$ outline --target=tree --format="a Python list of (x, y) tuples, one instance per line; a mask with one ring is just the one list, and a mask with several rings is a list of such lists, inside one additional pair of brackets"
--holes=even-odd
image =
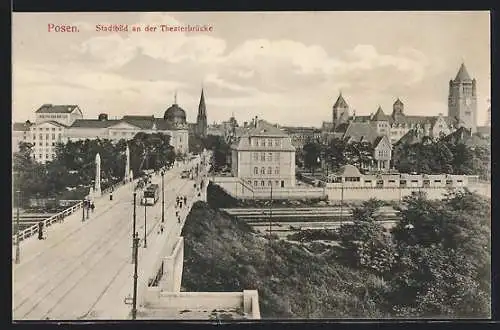
[(312, 171), (314, 174), (314, 170), (320, 167), (321, 163), (317, 161), (320, 157), (321, 153), (321, 146), (320, 144), (316, 142), (310, 141), (305, 144), (303, 148), (304, 156), (304, 163), (305, 167)]
[(390, 236), (378, 222), (375, 213), (383, 204), (380, 200), (371, 199), (362, 203), (360, 207), (353, 208), (353, 224), (345, 224), (341, 226), (339, 235), (340, 239), (340, 245), (344, 250), (343, 257), (345, 262), (351, 266), (368, 269), (378, 275), (389, 273), (396, 259), (395, 247)]
[(392, 271), (391, 285), (392, 290), (388, 300), (396, 306), (399, 313), (411, 313), (415, 316), (440, 317), (444, 316), (455, 317), (485, 317), (489, 316), (490, 282), (490, 213), (489, 202), (475, 194), (466, 191), (450, 193), (443, 201), (428, 201), (423, 194), (415, 194), (404, 199), (405, 207), (401, 210), (402, 220), (392, 231), (398, 254), (398, 260)]

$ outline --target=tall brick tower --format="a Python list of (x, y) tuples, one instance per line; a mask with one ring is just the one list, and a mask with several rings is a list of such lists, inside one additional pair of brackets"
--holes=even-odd
[(464, 63), (462, 63), (458, 72), (454, 80), (449, 81), (448, 113), (448, 117), (455, 119), (458, 125), (470, 129), (473, 134), (477, 131), (477, 103), (476, 84), (476, 80), (470, 78)]
[(349, 119), (349, 106), (345, 100), (342, 95), (342, 92), (340, 92), (338, 97), (335, 103), (332, 108), (332, 120), (334, 128), (343, 123), (347, 122)]
[(202, 137), (206, 137), (207, 133), (207, 123), (206, 108), (204, 96), (204, 91), (202, 87), (202, 89), (198, 111), (197, 119), (196, 132), (198, 136)]

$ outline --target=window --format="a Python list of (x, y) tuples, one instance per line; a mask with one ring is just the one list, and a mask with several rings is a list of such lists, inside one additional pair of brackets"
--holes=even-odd
[(406, 185), (407, 181), (406, 183), (406, 180), (400, 180), (400, 185)]
[(272, 153), (268, 153), (267, 161), (271, 162), (273, 158), (272, 156), (274, 155)]
[(275, 170), (275, 174), (278, 175), (280, 171), (279, 172), (280, 168), (278, 167), (276, 167)]
[(254, 181), (254, 186), (257, 186), (258, 185), (258, 181)]
[(36, 134), (33, 134), (33, 140), (37, 139), (36, 138)]
[(265, 181), (261, 181), (261, 186), (264, 187), (265, 185)]
[(365, 180), (365, 183), (371, 183), (371, 180)]
[(272, 181), (268, 181), (268, 186), (272, 186)]
[(259, 153), (255, 152), (254, 151), (253, 156), (254, 161), (258, 161), (259, 159), (258, 154)]
[(282, 179), (281, 184), (282, 189), (284, 186), (284, 181)]
[(268, 139), (268, 146), (270, 146), (271, 148), (272, 144), (272, 140), (270, 139)]
[(345, 181), (348, 182), (358, 182), (360, 181), (360, 177), (345, 177)]
[(269, 167), (268, 168), (267, 174), (272, 174), (272, 169), (273, 168)]
[(457, 180), (458, 183), (462, 183), (464, 181), (460, 180)]
[(435, 183), (441, 183), (441, 180), (434, 180)]
[(465, 114), (466, 116), (470, 116), (471, 114), (471, 112), (470, 111), (466, 111)]
[(62, 135), (60, 132), (58, 135), (58, 139), (61, 140), (62, 136)]
[(254, 174), (258, 174), (258, 167), (254, 167)]
[(254, 142), (255, 146), (259, 146), (259, 140), (258, 139), (254, 139)]
[(261, 154), (261, 161), (264, 162), (265, 160), (265, 154), (263, 151)]
[(279, 162), (280, 158), (280, 154), (281, 153), (277, 152), (275, 154), (275, 161), (278, 162)]
[(59, 128), (59, 131), (62, 131), (62, 128)]
[(40, 159), (44, 157), (43, 156), (42, 154), (39, 154), (39, 157)]
[(39, 146), (42, 146), (44, 144), (41, 142), (39, 142)]
[(265, 174), (265, 167), (262, 167), (261, 170), (261, 174)]
[(55, 142), (52, 142), (52, 146), (55, 146)]
[(279, 146), (280, 144), (280, 143), (279, 139), (276, 139), (275, 142), (275, 146)]
[(278, 186), (279, 185), (279, 181), (275, 181), (275, 186)]
[(52, 131), (55, 131), (57, 129), (53, 128), (52, 127)]
[(43, 134), (39, 134), (39, 139), (43, 139)]
[(51, 129), (47, 127), (46, 130), (47, 131), (49, 131)]
[(55, 137), (55, 133), (52, 134), (52, 139), (53, 139), (57, 138)]
[(46, 134), (46, 139), (49, 139), (50, 138), (50, 134)]
[(49, 159), (49, 154), (46, 154), (46, 158)]
[(389, 183), (395, 183), (395, 180), (388, 180)]
[(452, 180), (446, 180), (446, 184), (452, 184)]
[(49, 146), (49, 142), (45, 142), (47, 143), (44, 145)]
[(412, 183), (418, 183), (418, 180), (411, 180)]

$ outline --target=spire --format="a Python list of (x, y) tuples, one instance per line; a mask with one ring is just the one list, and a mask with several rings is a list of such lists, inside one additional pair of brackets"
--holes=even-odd
[(348, 108), (348, 105), (344, 98), (343, 99), (342, 92), (340, 91), (339, 95), (333, 107), (334, 108)]
[(384, 113), (380, 105), (379, 104), (377, 111), (373, 117), (372, 120), (375, 121), (386, 121), (388, 120), (388, 116)]
[(175, 90), (174, 95), (174, 104), (177, 104), (177, 90)]
[(458, 72), (455, 78), (455, 82), (466, 81), (470, 81), (472, 80), (469, 75), (465, 65), (463, 61)]
[(204, 92), (203, 88), (202, 88), (200, 100), (199, 105), (198, 113), (198, 117), (205, 117), (206, 119), (206, 108), (204, 96)]

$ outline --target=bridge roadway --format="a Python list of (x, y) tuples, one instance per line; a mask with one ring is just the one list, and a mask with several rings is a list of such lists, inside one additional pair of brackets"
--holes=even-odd
[[(82, 224), (82, 212), (76, 212), (68, 217), (64, 223), (48, 228), (46, 240), (29, 239), (21, 243), (21, 264), (13, 264), (13, 320), (28, 320), (127, 319), (132, 306), (124, 304), (124, 297), (132, 296), (133, 278), (132, 246), (133, 182), (116, 189), (113, 195), (114, 200), (110, 202), (108, 193), (95, 201), (96, 209)], [(180, 172), (191, 164), (167, 171), (164, 178), (165, 188), (165, 215), (164, 234), (159, 233), (161, 218), (161, 193), (158, 203), (147, 207), (147, 239), (148, 247), (144, 249), (142, 241), (139, 250), (139, 281), (150, 274), (141, 273), (141, 260), (147, 260), (148, 251), (154, 250), (154, 245), (170, 237), (167, 233), (180, 231), (190, 207), (181, 212), (182, 223), (178, 223), (175, 214), (175, 199), (177, 195), (187, 195), (190, 206), (194, 201), (194, 181), (180, 178)], [(139, 204), (140, 194), (138, 190), (137, 198), (136, 229), (141, 240), (144, 236), (144, 207)], [(161, 185), (161, 175), (153, 176), (152, 182)]]

